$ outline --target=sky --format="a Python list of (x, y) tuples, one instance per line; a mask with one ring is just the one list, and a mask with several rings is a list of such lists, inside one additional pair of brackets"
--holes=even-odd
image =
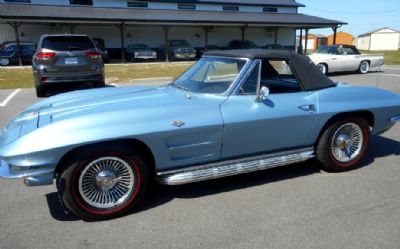
[[(307, 6), (303, 8), (299, 8), (299, 13), (316, 16), (339, 21), (347, 22), (348, 24), (341, 27), (338, 31), (342, 31), (350, 33), (355, 36), (382, 28), (387, 27), (400, 31), (400, 0), (330, 0), (298, 0), (296, 1)], [(313, 30), (309, 33), (326, 35), (333, 34), (332, 29), (317, 29)]]

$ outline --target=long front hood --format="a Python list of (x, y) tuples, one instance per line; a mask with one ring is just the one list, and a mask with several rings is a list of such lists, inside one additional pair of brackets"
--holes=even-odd
[(175, 105), (185, 101), (185, 97), (181, 92), (172, 90), (168, 87), (119, 87), (115, 88), (108, 88), (89, 90), (77, 91), (52, 97), (38, 103), (30, 107), (27, 111), (39, 111), (41, 117), (46, 116), (51, 116), (51, 120), (54, 122), (69, 118), (82, 115), (90, 115), (96, 113), (105, 113), (130, 109), (145, 109), (158, 106)]

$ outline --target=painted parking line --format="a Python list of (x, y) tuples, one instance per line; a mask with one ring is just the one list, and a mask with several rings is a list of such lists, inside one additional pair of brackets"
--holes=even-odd
[(21, 89), (18, 89), (16, 90), (9, 95), (4, 101), (0, 103), (0, 107), (5, 107), (11, 99), (15, 97), (18, 93), (19, 91), (20, 93)]
[(379, 76), (385, 76), (396, 77), (400, 77), (400, 74), (379, 74)]
[(382, 68), (385, 70), (400, 70), (400, 68)]

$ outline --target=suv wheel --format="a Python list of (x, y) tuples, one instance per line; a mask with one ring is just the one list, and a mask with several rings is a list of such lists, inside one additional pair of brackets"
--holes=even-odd
[(46, 89), (42, 86), (36, 86), (36, 93), (37, 97), (45, 97), (47, 96)]

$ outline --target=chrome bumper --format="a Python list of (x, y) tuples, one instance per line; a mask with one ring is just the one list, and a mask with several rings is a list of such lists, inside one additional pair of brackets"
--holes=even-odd
[(391, 123), (400, 122), (400, 115), (396, 116), (393, 117), (389, 119), (391, 120), (389, 121), (393, 122)]
[(25, 170), (17, 171), (12, 171), (9, 164), (5, 161), (1, 159), (0, 162), (0, 178), (9, 179), (24, 179), (24, 183), (28, 186), (36, 186), (49, 185), (53, 183), (54, 169), (44, 168), (33, 167), (29, 167)]

